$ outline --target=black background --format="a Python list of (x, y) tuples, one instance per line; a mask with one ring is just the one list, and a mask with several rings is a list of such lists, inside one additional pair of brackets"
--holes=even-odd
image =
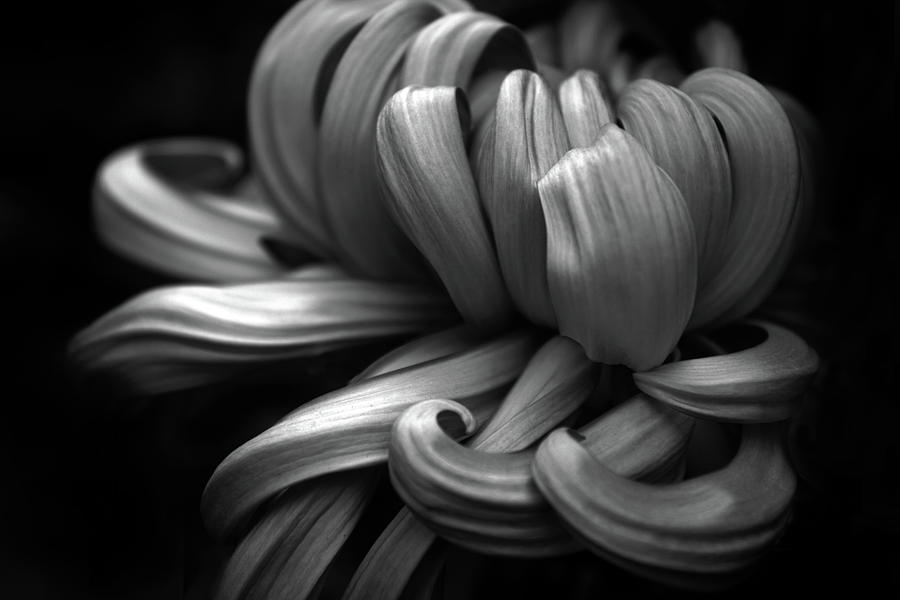
[[(257, 382), (216, 390), (165, 396), (146, 404), (96, 388), (75, 385), (65, 367), (65, 345), (74, 332), (138, 291), (166, 280), (108, 254), (96, 241), (90, 225), (90, 187), (97, 164), (115, 148), (146, 138), (202, 133), (245, 142), (244, 95), (256, 48), (292, 0), (257, 0), (253, 2), (157, 0), (151, 3), (43, 3), (1, 14), (0, 255), (3, 318), (2, 409), (0, 416), (0, 597), (202, 598), (228, 550), (209, 541), (199, 521), (199, 494), (213, 467), (231, 449), (302, 400), (337, 385), (386, 346), (375, 345), (298, 367), (299, 384)], [(898, 277), (897, 226), (884, 209), (896, 199), (893, 112), (896, 18), (889, 3), (856, 3), (827, 7), (814, 3), (742, 2), (634, 3), (683, 56), (685, 35), (710, 14), (731, 22), (743, 38), (753, 76), (794, 93), (818, 118), (826, 134), (830, 166), (814, 233), (801, 262), (807, 275), (795, 302), (812, 319), (800, 328), (822, 356), (823, 368), (797, 430), (802, 483), (792, 527), (753, 577), (732, 593), (750, 596), (782, 588), (794, 593), (865, 590), (880, 583), (898, 584), (898, 453), (896, 297), (890, 289)], [(546, 594), (557, 597), (632, 592), (661, 597), (669, 592), (603, 566), (588, 554), (546, 563), (466, 561), (478, 596)], [(554, 3), (505, 3), (508, 15), (521, 24), (559, 10)]]

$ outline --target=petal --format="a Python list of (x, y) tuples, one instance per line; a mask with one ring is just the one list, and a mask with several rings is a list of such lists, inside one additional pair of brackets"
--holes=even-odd
[(290, 227), (289, 239), (321, 257), (333, 257), (334, 251), (319, 202), (315, 167), (320, 150), (317, 133), (324, 99), (333, 76), (335, 66), (362, 25), (392, 0), (377, 0), (373, 2), (337, 2), (333, 0), (307, 0), (297, 4), (282, 18), (263, 44), (255, 64), (250, 85), (248, 104), (250, 140), (255, 167), (268, 199)]
[(511, 317), (509, 301), (498, 267), (491, 238), (482, 214), (478, 194), (469, 167), (464, 144), (464, 131), (469, 128), (460, 121), (466, 116), (463, 98), (457, 89), (447, 87), (429, 88), (408, 87), (395, 94), (385, 107), (379, 119), (377, 141), (379, 163), (388, 201), (396, 220), (435, 269), (460, 312), (467, 321), (488, 329), (502, 327)]
[[(745, 567), (780, 533), (784, 525), (795, 486), (795, 478), (780, 445), (778, 428), (767, 426), (747, 426), (737, 455), (725, 469), (675, 484), (655, 485), (628, 480), (608, 469), (566, 430), (555, 431), (539, 447), (532, 468), (537, 486), (573, 533), (591, 550), (645, 576), (690, 586), (702, 585), (702, 576), (726, 574)], [(690, 572), (691, 576), (682, 581), (670, 580), (670, 570)]]
[[(337, 269), (310, 268), (285, 279), (228, 286), (175, 286), (162, 288), (139, 295), (95, 322), (74, 339), (70, 348), (71, 358), (84, 372), (120, 376), (140, 393), (155, 393), (193, 387), (227, 379), (239, 370), (269, 362), (316, 354), (365, 340), (430, 330), (453, 319), (453, 311), (441, 294), (423, 287), (353, 279)], [(310, 279), (302, 277), (308, 270)]]
[(250, 598), (280, 599), (307, 597), (353, 530), (370, 498), (377, 480), (370, 470), (333, 474), (286, 490), (264, 507), (265, 513), (236, 547), (225, 568), (217, 589), (216, 600)]
[(731, 27), (721, 21), (713, 20), (707, 23), (696, 32), (694, 40), (697, 51), (700, 57), (700, 64), (704, 67), (713, 67), (724, 68), (742, 72), (746, 72), (748, 68), (743, 54), (741, 42)]
[(559, 89), (559, 100), (571, 148), (591, 147), (599, 138), (602, 126), (614, 121), (614, 115), (599, 77), (595, 72), (582, 69), (577, 71), (563, 82)]
[[(392, 482), (401, 497), (426, 525), (451, 542), (481, 553), (523, 557), (551, 556), (575, 550), (571, 537), (563, 530), (532, 482), (531, 469), (533, 451), (502, 453), (521, 449), (522, 445), (506, 445), (518, 436), (495, 436), (482, 442), (477, 437), (465, 448), (449, 437), (438, 424), (442, 417), (455, 414), (469, 422), (465, 409), (456, 403), (434, 400), (413, 405), (394, 423), (390, 459)], [(635, 396), (581, 429), (593, 454), (616, 472), (624, 476), (656, 481), (670, 478), (683, 463), (693, 420), (641, 396)], [(559, 418), (546, 420), (534, 437), (540, 436), (559, 422)], [(499, 411), (492, 417), (492, 424), (503, 418)]]
[(421, 29), (413, 39), (406, 54), (401, 81), (402, 88), (411, 85), (460, 87), (469, 92), (469, 85), (477, 72), (489, 66), (490, 70), (509, 71), (519, 68), (534, 68), (535, 64), (521, 31), (496, 17), (481, 12), (459, 12), (443, 16)]
[(382, 599), (386, 600), (399, 598), (417, 568), (436, 539), (435, 533), (421, 522), (408, 508), (403, 507), (376, 540), (355, 572), (343, 596), (343, 600), (369, 600)]
[(732, 218), (728, 229), (720, 268), (699, 291), (691, 326), (696, 327), (730, 321), (740, 317), (756, 307), (741, 300), (758, 287), (758, 281), (770, 268), (780, 272), (774, 265), (782, 241), (788, 233), (795, 208), (799, 179), (798, 149), (789, 119), (775, 98), (758, 82), (738, 72), (721, 69), (708, 69), (692, 74), (682, 85), (682, 90), (709, 110), (721, 126), (731, 165), (733, 188)]
[(396, 73), (402, 66), (408, 43), (420, 29), (440, 16), (440, 11), (431, 4), (419, 2), (395, 2), (380, 11), (365, 24), (347, 48), (336, 69), (323, 107), (319, 137), (318, 172), (324, 211), (337, 244), (342, 263), (350, 265), (361, 274), (381, 279), (415, 279), (421, 276), (422, 269), (416, 251), (390, 217), (379, 191), (375, 148), (376, 122), (380, 111), (397, 88)]
[(583, 68), (603, 73), (607, 70), (617, 52), (619, 44), (625, 32), (624, 26), (613, 3), (608, 1), (580, 0), (570, 5), (558, 23), (558, 37), (560, 41), (560, 57), (562, 69), (570, 72)]
[(260, 243), (261, 237), (277, 230), (279, 224), (267, 208), (251, 197), (242, 197), (201, 189), (208, 186), (218, 187), (238, 178), (242, 165), (240, 150), (226, 142), (209, 139), (169, 139), (144, 143), (123, 149), (108, 158), (100, 167), (94, 188), (94, 219), (100, 237), (111, 249), (133, 260), (156, 270), (182, 278), (206, 281), (252, 280), (275, 276), (283, 270), (266, 253)]
[(538, 183), (547, 225), (547, 265), (551, 296), (559, 322), (559, 332), (578, 341), (592, 360), (642, 370), (662, 363), (680, 337), (692, 309), (696, 280), (697, 260), (693, 228), (688, 211), (677, 188), (634, 138), (614, 125), (607, 125), (594, 148), (572, 150)]
[(471, 407), (489, 407), (494, 396), (517, 376), (534, 349), (533, 333), (523, 331), (509, 334), (454, 355), (364, 381), (326, 395), (297, 409), (274, 426), (231, 453), (218, 467), (208, 483), (203, 498), (203, 510), (209, 530), (220, 534), (233, 527), (263, 500), (287, 486), (331, 472), (377, 464), (386, 461), (392, 422), (408, 406), (424, 399), (439, 397), (453, 397)]
[(524, 32), (525, 38), (535, 60), (545, 64), (560, 64), (558, 53), (558, 37), (556, 28), (551, 24), (538, 24), (528, 29)]
[(475, 168), (482, 200), (491, 222), (502, 272), (511, 296), (519, 310), (535, 323), (552, 326), (555, 322), (546, 279), (546, 243), (545, 226), (536, 184), (539, 179), (555, 164), (568, 148), (568, 140), (564, 122), (554, 93), (541, 77), (531, 71), (519, 70), (509, 74), (504, 81), (496, 103), (493, 135), (485, 140), (485, 144), (493, 143), (493, 147), (485, 146), (480, 150)]
[(689, 209), (695, 232), (700, 263), (699, 279), (701, 285), (718, 269), (726, 238), (731, 212), (731, 174), (726, 149), (710, 113), (681, 91), (656, 81), (642, 79), (633, 82), (627, 86), (618, 102), (618, 114), (626, 131), (632, 135), (645, 147), (652, 158), (672, 179), (681, 193)]
[(718, 420), (743, 423), (771, 422), (787, 418), (795, 411), (800, 397), (818, 368), (818, 356), (802, 339), (783, 327), (762, 321), (753, 321), (749, 323), (764, 330), (767, 338), (755, 347), (729, 354), (669, 363), (650, 371), (634, 374), (635, 384), (645, 393), (690, 415)]

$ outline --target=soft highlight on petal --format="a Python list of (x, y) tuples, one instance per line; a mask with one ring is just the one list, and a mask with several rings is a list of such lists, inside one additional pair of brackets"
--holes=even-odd
[(228, 379), (243, 369), (292, 358), (317, 354), (367, 340), (432, 330), (455, 319), (454, 311), (441, 293), (425, 287), (354, 279), (337, 268), (309, 267), (280, 280), (224, 286), (168, 286), (141, 294), (104, 316), (76, 336), (69, 349), (72, 360), (83, 373), (118, 377), (137, 392), (150, 394), (194, 387)]
[(676, 186), (632, 136), (613, 125), (606, 125), (596, 146), (570, 151), (539, 183), (540, 196), (547, 222), (547, 268), (551, 295), (559, 323), (559, 332), (579, 342), (592, 360), (643, 370), (661, 364), (680, 338), (692, 310), (697, 276), (697, 257), (693, 226), (687, 208)]
[(603, 126), (614, 121), (614, 112), (603, 89), (604, 85), (596, 73), (581, 68), (565, 80), (559, 88), (559, 100), (571, 148), (582, 148), (592, 146), (599, 138)]
[(409, 406), (421, 400), (437, 397), (453, 397), (482, 415), (492, 411), (495, 396), (516, 378), (534, 350), (534, 333), (521, 330), (483, 343), (473, 349), (369, 379), (325, 395), (295, 410), (277, 424), (234, 451), (220, 464), (208, 483), (203, 496), (203, 510), (208, 529), (220, 535), (232, 528), (263, 500), (287, 486), (327, 473), (383, 463), (387, 458), (390, 429), (394, 420)]
[(117, 253), (160, 272), (191, 280), (216, 282), (263, 279), (278, 275), (284, 270), (264, 251), (260, 238), (278, 231), (278, 223), (269, 209), (247, 193), (247, 189), (228, 192), (214, 191), (220, 187), (233, 187), (240, 177), (243, 160), (240, 150), (227, 142), (211, 139), (166, 139), (143, 143), (123, 149), (109, 157), (100, 167), (94, 186), (94, 221), (101, 240)]
[(460, 312), (466, 320), (486, 329), (502, 328), (511, 318), (510, 303), (494, 253), (493, 243), (482, 213), (477, 190), (469, 168), (464, 142), (464, 132), (468, 130), (467, 110), (459, 89), (447, 87), (423, 88), (407, 87), (393, 96), (379, 116), (377, 137), (378, 159), (389, 205), (397, 221), (434, 268)]

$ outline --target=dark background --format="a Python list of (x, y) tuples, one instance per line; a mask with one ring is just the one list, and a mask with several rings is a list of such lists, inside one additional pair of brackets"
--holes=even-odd
[[(0, 255), (4, 323), (0, 455), (0, 597), (202, 598), (228, 550), (209, 541), (199, 521), (199, 494), (211, 470), (228, 451), (302, 400), (336, 386), (384, 347), (375, 345), (297, 367), (302, 384), (256, 382), (224, 389), (164, 396), (146, 404), (99, 388), (76, 385), (65, 368), (65, 345), (74, 332), (138, 291), (166, 280), (108, 254), (95, 240), (90, 223), (90, 191), (94, 170), (105, 155), (123, 145), (155, 136), (202, 134), (245, 142), (244, 98), (255, 49), (292, 0), (257, 0), (253, 2), (158, 0), (146, 3), (41, 3), (0, 16), (2, 136), (0, 140)], [(893, 112), (896, 16), (887, 2), (842, 4), (743, 2), (633, 3), (683, 56), (685, 35), (710, 14), (728, 20), (742, 36), (753, 76), (792, 92), (817, 116), (826, 134), (830, 165), (815, 228), (788, 290), (807, 319), (797, 326), (821, 354), (823, 369), (795, 429), (797, 467), (802, 479), (793, 524), (756, 573), (732, 594), (750, 596), (782, 588), (792, 593), (863, 592), (880, 583), (898, 584), (898, 453), (896, 296), (891, 289), (898, 277), (897, 225), (884, 208), (896, 199)], [(546, 594), (558, 597), (628, 591), (661, 597), (668, 591), (604, 566), (587, 553), (558, 562), (480, 562), (473, 574), (479, 596)], [(539, 2), (504, 3), (515, 22), (528, 23), (540, 16)]]

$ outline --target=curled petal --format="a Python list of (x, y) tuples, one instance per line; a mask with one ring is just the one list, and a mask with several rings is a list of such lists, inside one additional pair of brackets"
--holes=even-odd
[(488, 14), (477, 12), (458, 12), (443, 16), (422, 29), (413, 39), (406, 54), (400, 85), (447, 86), (459, 87), (469, 91), (468, 87), (480, 65), (489, 65), (491, 70), (508, 71), (518, 68), (534, 68), (535, 64), (527, 44), (521, 32), (504, 21)]
[[(390, 458), (392, 482), (404, 501), (432, 529), (455, 543), (479, 552), (512, 556), (547, 556), (573, 551), (575, 547), (533, 484), (531, 474), (532, 450), (505, 454), (493, 452), (522, 448), (486, 443), (465, 448), (449, 437), (439, 426), (440, 417), (447, 422), (451, 413), (465, 419), (466, 409), (447, 400), (416, 404), (395, 421)], [(668, 478), (681, 464), (690, 435), (692, 419), (664, 407), (643, 396), (636, 396), (581, 429), (591, 452), (607, 466), (623, 476), (655, 481)], [(554, 419), (542, 426), (542, 432), (556, 425)]]
[(414, 248), (390, 218), (379, 192), (377, 166), (374, 150), (377, 118), (385, 103), (396, 90), (396, 71), (401, 68), (408, 43), (420, 29), (440, 16), (438, 8), (426, 2), (395, 2), (382, 9), (366, 23), (350, 43), (337, 66), (322, 111), (319, 139), (318, 171), (324, 213), (340, 250), (342, 261), (369, 277), (394, 279), (415, 279), (422, 274)]
[(495, 414), (470, 442), (471, 447), (488, 452), (510, 452), (524, 449), (539, 439), (553, 427), (575, 412), (598, 384), (600, 367), (588, 360), (580, 346), (566, 337), (554, 336), (533, 356)]
[(688, 210), (676, 186), (632, 136), (613, 125), (606, 125), (596, 146), (569, 151), (539, 183), (540, 196), (547, 222), (547, 265), (551, 296), (559, 324), (559, 332), (578, 341), (592, 360), (643, 370), (662, 363), (675, 346), (690, 316), (696, 287), (697, 257), (693, 227)]
[(265, 513), (237, 546), (225, 569), (216, 594), (218, 600), (250, 598), (280, 599), (285, 598), (304, 598), (308, 596), (357, 523), (372, 493), (376, 479), (373, 472), (364, 470), (334, 474), (285, 490), (264, 508)]
[(640, 79), (627, 86), (618, 102), (618, 113), (624, 128), (642, 144), (656, 163), (669, 175), (681, 193), (690, 212), (696, 236), (699, 259), (700, 286), (717, 270), (726, 240), (731, 212), (731, 175), (725, 145), (709, 112), (684, 93), (667, 85), (647, 79)]
[[(717, 576), (745, 568), (779, 534), (784, 526), (795, 487), (795, 478), (781, 447), (778, 428), (770, 426), (746, 426), (738, 453), (728, 466), (720, 470), (675, 484), (655, 485), (633, 481), (616, 474), (596, 459), (571, 431), (556, 430), (539, 446), (532, 468), (537, 486), (571, 531), (591, 550), (650, 577), (667, 579), (671, 571)], [(697, 585), (688, 578), (686, 585)]]
[(231, 453), (218, 467), (208, 483), (203, 498), (203, 511), (209, 529), (219, 535), (230, 529), (263, 500), (287, 486), (327, 473), (381, 463), (386, 460), (391, 424), (408, 406), (425, 399), (437, 397), (452, 397), (484, 412), (485, 404), (491, 405), (496, 393), (514, 380), (524, 366), (534, 349), (533, 333), (520, 331), (481, 344), (473, 349), (369, 379), (325, 395), (297, 409), (274, 426)]
[(647, 372), (633, 374), (635, 384), (645, 393), (677, 409), (694, 416), (741, 423), (770, 422), (788, 418), (797, 407), (797, 401), (818, 369), (818, 356), (802, 339), (783, 327), (762, 321), (750, 322), (766, 332), (766, 339), (755, 347), (730, 354), (669, 363)]
[(115, 309), (78, 334), (69, 348), (73, 360), (83, 371), (119, 376), (141, 393), (157, 393), (207, 384), (229, 378), (236, 370), (294, 357), (314, 355), (363, 340), (426, 331), (454, 319), (452, 309), (440, 293), (424, 287), (354, 279), (337, 269), (311, 267), (282, 280), (223, 286), (176, 286), (160, 288), (138, 296)]
[(502, 327), (510, 318), (510, 305), (496, 259), (491, 238), (482, 214), (478, 194), (467, 160), (463, 131), (468, 130), (465, 102), (458, 89), (446, 87), (428, 88), (407, 87), (393, 96), (379, 116), (377, 139), (378, 159), (389, 204), (397, 221), (435, 269), (460, 312), (467, 321), (488, 329)]
[(581, 69), (565, 80), (559, 88), (559, 100), (571, 148), (580, 148), (592, 146), (599, 138), (602, 126), (614, 121), (614, 115), (599, 77), (595, 72)]
[(334, 250), (318, 199), (316, 163), (320, 150), (318, 128), (324, 99), (333, 76), (335, 66), (362, 25), (377, 12), (389, 4), (391, 0), (336, 2), (332, 0), (306, 0), (297, 4), (281, 20), (263, 44), (255, 64), (249, 89), (248, 110), (251, 147), (255, 166), (268, 200), (286, 222), (289, 240), (322, 257), (333, 257)]
[(546, 239), (544, 219), (537, 190), (537, 181), (555, 164), (568, 148), (568, 139), (563, 119), (554, 93), (540, 76), (531, 71), (517, 70), (508, 75), (501, 86), (495, 109), (493, 134), (487, 138), (475, 165), (481, 197), (491, 222), (502, 272), (511, 296), (518, 308), (533, 322), (552, 326), (555, 322), (546, 279)]
[(770, 270), (780, 271), (774, 263), (781, 243), (788, 233), (795, 208), (799, 179), (798, 149), (789, 119), (775, 98), (758, 82), (740, 73), (723, 69), (705, 69), (690, 76), (682, 85), (682, 90), (709, 110), (720, 124), (729, 156), (733, 186), (733, 199), (731, 217), (719, 270), (699, 289), (691, 326), (695, 327), (734, 320), (756, 307), (740, 300), (758, 288), (760, 278)]
[(100, 167), (94, 187), (94, 218), (100, 238), (112, 249), (128, 258), (162, 272), (184, 278), (205, 281), (226, 281), (261, 279), (278, 275), (283, 270), (265, 252), (259, 239), (278, 230), (278, 222), (267, 208), (251, 197), (241, 197), (208, 189), (234, 183), (242, 168), (242, 157), (239, 149), (229, 143), (210, 139), (168, 139), (144, 143), (123, 149), (108, 158)]
[(699, 29), (695, 35), (694, 41), (700, 58), (700, 62), (703, 67), (714, 67), (730, 69), (735, 71), (744, 72), (748, 71), (746, 61), (744, 57), (740, 40), (731, 27), (720, 21), (712, 20)]

